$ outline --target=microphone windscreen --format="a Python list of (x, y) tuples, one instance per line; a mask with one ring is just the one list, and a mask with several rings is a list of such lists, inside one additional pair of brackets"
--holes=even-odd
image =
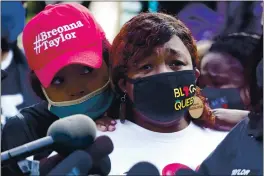
[(167, 165), (163, 168), (162, 173), (162, 175), (173, 175), (180, 169), (187, 169), (191, 170), (192, 169), (187, 166), (183, 164), (179, 163), (173, 163), (168, 165)]
[(67, 157), (54, 168), (47, 176), (62, 175), (68, 175), (75, 176), (88, 175), (89, 172), (92, 166), (92, 160), (89, 154), (86, 152), (79, 150), (78, 150), (74, 152)]
[(160, 176), (159, 169), (158, 171), (157, 167), (152, 164), (148, 162), (140, 162), (135, 165), (127, 172), (127, 176), (139, 176), (137, 175), (146, 176)]
[(39, 165), (40, 171), (40, 175), (46, 175), (58, 164), (63, 160), (65, 159), (65, 157), (58, 154), (55, 155), (48, 158), (44, 158), (40, 160), (40, 167)]
[(57, 145), (57, 146), (62, 147), (71, 151), (78, 149), (84, 149), (88, 147), (89, 145), (93, 143), (94, 139), (96, 136), (96, 126), (93, 120), (89, 117), (85, 115), (80, 114), (76, 114), (71, 116), (60, 119), (54, 122), (49, 128), (47, 134), (49, 136), (51, 136)]
[(111, 161), (109, 157), (110, 156), (107, 156), (105, 157), (99, 161), (97, 161), (97, 162), (93, 164), (93, 168), (90, 170), (89, 174), (92, 175), (108, 176), (109, 172), (110, 174), (111, 168)]
[(107, 156), (112, 152), (114, 148), (112, 140), (107, 136), (101, 136), (97, 137), (92, 145), (88, 147), (88, 149), (86, 150), (91, 156), (94, 162), (98, 161)]
[(175, 176), (198, 176), (199, 174), (191, 169), (183, 168), (181, 170), (180, 168), (177, 172), (176, 170)]

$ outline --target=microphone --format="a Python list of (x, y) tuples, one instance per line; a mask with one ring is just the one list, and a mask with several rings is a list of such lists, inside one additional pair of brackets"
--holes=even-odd
[(140, 175), (145, 176), (160, 176), (159, 169), (158, 171), (157, 167), (152, 164), (148, 162), (140, 162), (136, 164), (126, 173), (127, 175), (128, 176), (136, 176)]
[(44, 158), (40, 160), (40, 161), (39, 169), (40, 175), (46, 175), (58, 164), (65, 159), (65, 157), (59, 154), (57, 154), (48, 158)]
[(47, 132), (48, 136), (9, 150), (1, 153), (1, 161), (2, 165), (6, 165), (20, 160), (44, 150), (49, 149), (53, 149), (59, 153), (63, 154), (70, 153), (77, 149), (84, 149), (88, 147), (93, 142), (96, 135), (96, 126), (92, 119), (85, 115), (78, 114), (76, 115), (70, 116), (56, 121), (50, 126)]
[(114, 148), (112, 140), (107, 136), (99, 136), (95, 141), (93, 144), (94, 145), (89, 146), (87, 150), (84, 150), (90, 154), (93, 160), (93, 162), (97, 162), (99, 161), (106, 156), (107, 156), (112, 152)]
[(187, 166), (183, 164), (177, 163), (174, 163), (170, 164), (164, 167), (164, 169), (162, 171), (162, 175), (174, 175), (176, 174), (178, 170), (183, 169), (191, 170), (192, 172), (192, 169)]
[(79, 150), (77, 150), (71, 154), (54, 168), (52, 171), (47, 174), (47, 176), (61, 175), (68, 176), (75, 176), (88, 175), (90, 168), (91, 170), (92, 164), (92, 160), (90, 155), (86, 152)]
[(91, 175), (97, 175), (104, 176), (108, 176), (109, 172), (110, 174), (111, 168), (111, 161), (109, 157), (110, 156), (107, 156), (105, 157), (99, 161), (98, 161), (95, 163), (94, 163), (92, 168), (89, 173)]
[[(107, 157), (113, 150), (114, 146), (111, 140), (108, 136), (99, 136), (99, 137), (95, 139), (94, 143), (86, 149), (84, 151), (90, 154), (91, 157), (93, 162), (93, 166), (90, 172), (93, 173), (100, 173), (100, 175), (107, 175), (110, 173), (111, 167), (111, 163), (109, 157)], [(41, 175), (46, 175), (51, 169), (65, 158), (59, 154), (57, 154), (49, 158), (46, 158), (40, 161), (40, 171)]]
[(196, 172), (190, 169), (183, 168), (179, 169), (177, 172), (176, 170), (175, 176), (198, 176), (200, 175)]
[(109, 157), (108, 156), (113, 150), (114, 148), (112, 140), (107, 136), (99, 136), (95, 141), (93, 145), (92, 145), (86, 150), (91, 156), (93, 160), (93, 166), (90, 172), (90, 174), (98, 174), (102, 176), (106, 176), (110, 173), (111, 169), (111, 162)]

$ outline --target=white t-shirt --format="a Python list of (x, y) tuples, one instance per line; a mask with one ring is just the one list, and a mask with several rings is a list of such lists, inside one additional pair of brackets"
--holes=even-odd
[(159, 170), (161, 175), (165, 166), (175, 163), (183, 164), (195, 170), (202, 162), (216, 147), (226, 136), (228, 132), (213, 131), (215, 130), (200, 127), (191, 122), (186, 128), (178, 132), (170, 133), (163, 133), (153, 132), (143, 128), (127, 120), (123, 125), (118, 119), (115, 132), (97, 132), (97, 136), (106, 135), (112, 139), (114, 146), (114, 151), (110, 154), (111, 164), (111, 171), (109, 175), (125, 175), (124, 173), (128, 172), (132, 166), (139, 162), (145, 161), (154, 164)]

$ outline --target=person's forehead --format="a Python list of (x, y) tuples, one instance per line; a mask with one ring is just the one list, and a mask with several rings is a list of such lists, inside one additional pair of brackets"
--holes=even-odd
[(155, 48), (154, 49), (153, 54), (158, 54), (162, 52), (165, 52), (172, 55), (176, 55), (180, 56), (181, 55), (185, 55), (191, 57), (191, 56), (187, 48), (182, 41), (178, 36), (174, 35), (170, 40), (161, 46), (159, 46)]

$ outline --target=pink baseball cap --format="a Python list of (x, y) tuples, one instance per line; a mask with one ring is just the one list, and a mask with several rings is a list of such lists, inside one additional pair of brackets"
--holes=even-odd
[(102, 41), (104, 37), (104, 33), (89, 10), (85, 7), (77, 3), (73, 3), (69, 4), (65, 4), (47, 5), (44, 10), (31, 19), (23, 30), (23, 44), (26, 56), (29, 66), (35, 73), (43, 86), (47, 88), (50, 84), (56, 73), (64, 67), (71, 64), (81, 64), (96, 69), (101, 67), (103, 58), (102, 53)]

